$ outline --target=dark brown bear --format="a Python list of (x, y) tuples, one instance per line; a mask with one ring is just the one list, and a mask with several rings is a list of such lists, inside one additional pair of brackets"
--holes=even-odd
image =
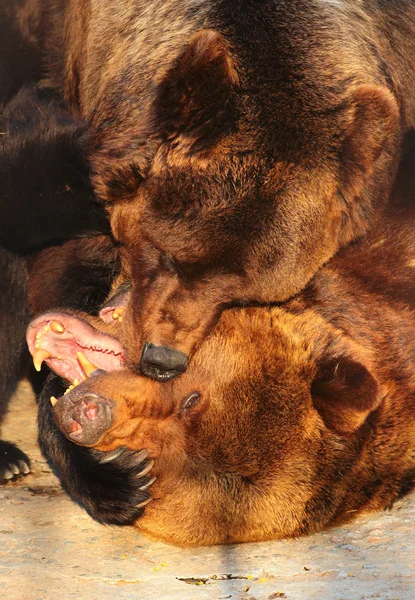
[[(154, 498), (137, 524), (142, 531), (179, 546), (264, 540), (305, 534), (348, 519), (363, 511), (384, 509), (415, 483), (415, 239), (412, 177), (403, 177), (393, 198), (393, 209), (365, 240), (342, 251), (321, 270), (302, 293), (282, 307), (232, 309), (223, 313), (217, 326), (198, 349), (185, 375), (164, 385), (140, 376), (124, 367), (123, 349), (117, 340), (92, 328), (89, 321), (103, 331), (116, 333), (117, 327), (86, 316), (81, 320), (63, 312), (40, 316), (29, 329), (28, 342), (33, 353), (36, 347), (49, 353), (48, 363), (70, 383), (92, 376), (58, 399), (51, 398), (57, 424), (77, 450), (82, 465), (81, 444), (103, 452), (146, 449), (152, 461), (140, 474), (152, 478), (140, 483), (143, 493), (150, 487)], [(67, 466), (71, 443), (63, 444), (46, 419), (52, 409), (48, 397), (41, 400), (41, 436), (59, 467), (66, 466), (68, 484), (79, 478), (79, 464), (71, 472)], [(103, 317), (118, 304), (115, 298), (100, 312)], [(407, 174), (413, 172), (413, 153), (408, 159)], [(102, 493), (102, 514), (107, 510), (107, 495)], [(93, 450), (84, 448), (87, 460)]]
[(124, 277), (132, 281), (132, 292), (122, 323), (122, 338), (129, 367), (162, 382), (186, 370), (189, 358), (228, 305), (284, 301), (301, 291), (316, 271), (341, 248), (366, 233), (382, 212), (397, 166), (403, 133), (415, 125), (415, 6), (413, 2), (371, 0), (364, 3), (315, 0), (244, 0), (184, 0), (102, 0), (98, 3), (85, 0), (43, 0), (44, 17), (40, 43), (49, 84), (62, 93), (72, 113), (89, 121), (92, 129), (90, 152), (95, 194), (106, 201), (114, 234), (119, 241)]
[[(36, 37), (30, 30), (40, 28), (40, 8), (33, 2), (3, 0), (0, 9), (0, 281), (0, 345), (3, 357), (0, 379), (0, 424), (18, 380), (30, 360), (25, 343), (25, 331), (30, 318), (27, 303), (27, 278), (25, 261), (21, 256), (52, 243), (57, 243), (72, 237), (108, 231), (108, 224), (102, 205), (98, 205), (92, 192), (86, 155), (87, 143), (84, 124), (76, 119), (63, 108), (61, 99), (51, 90), (41, 87), (37, 83), (41, 76), (40, 50), (36, 45)], [(29, 471), (30, 462), (27, 456), (11, 443), (0, 439), (0, 483)], [(105, 282), (101, 279), (97, 285), (98, 290), (105, 288)], [(57, 265), (49, 264), (49, 272), (55, 271)], [(88, 304), (82, 303), (76, 307), (87, 308)], [(89, 280), (94, 278), (90, 271)]]

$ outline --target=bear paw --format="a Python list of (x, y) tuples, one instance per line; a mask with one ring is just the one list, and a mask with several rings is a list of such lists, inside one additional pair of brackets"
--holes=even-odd
[(151, 501), (150, 488), (156, 479), (150, 475), (154, 462), (148, 459), (147, 450), (134, 451), (121, 447), (109, 452), (103, 452), (76, 444), (66, 438), (56, 424), (50, 399), (51, 395), (62, 396), (63, 386), (57, 377), (52, 376), (47, 381), (39, 399), (39, 442), (43, 452), (58, 472), (64, 486), (74, 499), (84, 506), (91, 516), (98, 521), (105, 524), (130, 525), (142, 516), (145, 506)]
[(20, 450), (15, 444), (0, 440), (0, 484), (6, 483), (8, 481), (30, 473), (31, 470), (30, 465), (30, 460), (27, 455)]

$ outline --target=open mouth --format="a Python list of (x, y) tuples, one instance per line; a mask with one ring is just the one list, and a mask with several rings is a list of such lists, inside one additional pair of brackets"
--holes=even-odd
[(120, 343), (110, 335), (100, 332), (83, 320), (70, 314), (57, 312), (44, 314), (30, 323), (27, 332), (27, 341), (29, 349), (32, 355), (35, 368), (39, 371), (44, 361), (54, 372), (69, 383), (68, 391), (83, 381), (95, 371), (114, 371), (124, 368), (125, 364), (124, 352)]

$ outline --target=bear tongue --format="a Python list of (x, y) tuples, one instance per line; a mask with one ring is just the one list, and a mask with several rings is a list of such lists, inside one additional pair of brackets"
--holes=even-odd
[(49, 313), (36, 318), (29, 326), (27, 332), (27, 341), (36, 370), (40, 370), (43, 360), (58, 375), (71, 383), (76, 385), (96, 370), (111, 371), (120, 369), (124, 367), (124, 357), (123, 348), (115, 338), (100, 332), (83, 320), (73, 315), (62, 313)]

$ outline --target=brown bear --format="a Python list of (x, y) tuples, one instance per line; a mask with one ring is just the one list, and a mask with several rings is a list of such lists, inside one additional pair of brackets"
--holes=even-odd
[[(3, 357), (0, 379), (0, 427), (10, 397), (30, 361), (25, 342), (25, 331), (30, 318), (27, 303), (27, 276), (24, 255), (69, 238), (110, 231), (102, 205), (96, 202), (90, 183), (85, 125), (81, 120), (75, 118), (64, 108), (61, 97), (54, 91), (38, 84), (42, 74), (42, 59), (38, 39), (41, 29), (42, 6), (35, 0), (2, 0), (0, 8), (0, 273), (0, 345)], [(0, 483), (30, 471), (30, 459), (12, 443), (0, 439)], [(105, 286), (104, 280), (99, 280), (98, 291)], [(49, 264), (49, 271), (54, 271), (57, 265)], [(77, 304), (78, 308), (87, 308), (87, 304)]]
[[(125, 367), (124, 348), (109, 332), (117, 336), (122, 325), (104, 323), (104, 319), (53, 312), (36, 318), (27, 332), (31, 353), (46, 352), (48, 365), (72, 384), (63, 396), (41, 399), (41, 432), (51, 411), (61, 431), (70, 441), (64, 446), (49, 427), (48, 442), (56, 459), (60, 444), (67, 454), (59, 461), (66, 466), (68, 479), (79, 477), (68, 469), (68, 446), (88, 446), (85, 451), (119, 452), (123, 449), (147, 451), (150, 461), (140, 474), (149, 478), (140, 487), (145, 493), (150, 487), (153, 499), (136, 525), (145, 533), (179, 546), (264, 540), (306, 534), (350, 518), (363, 511), (384, 509), (415, 484), (415, 241), (413, 188), (413, 152), (392, 199), (393, 208), (366, 239), (346, 248), (321, 269), (302, 293), (282, 306), (236, 308), (224, 312), (218, 324), (196, 352), (185, 375), (166, 384), (144, 378)], [(107, 309), (118, 312), (116, 296), (100, 312), (105, 319)], [(107, 502), (102, 496), (103, 512)]]
[(191, 0), (100, 0), (42, 0), (43, 24), (37, 31), (47, 83), (61, 93), (73, 114), (88, 121), (92, 130), (89, 150), (95, 194), (105, 201), (120, 249), (123, 277), (133, 284), (120, 335), (129, 367), (163, 382), (186, 370), (189, 358), (228, 305), (285, 301), (304, 288), (316, 271), (342, 247), (364, 235), (382, 213), (398, 163), (402, 134), (415, 125), (415, 6), (413, 2), (371, 0), (367, 2), (308, 0), (279, 1)]
[[(85, 151), (86, 143), (84, 126), (63, 109), (59, 100), (48, 90), (39, 88), (35, 85), (23, 86), (16, 94), (17, 77), (5, 81), (0, 67), (0, 317), (0, 346), (3, 356), (0, 384), (0, 425), (18, 381), (30, 364), (25, 338), (26, 327), (30, 320), (27, 298), (27, 276), (24, 256), (52, 244), (56, 244), (73, 237), (89, 236), (109, 231), (109, 225), (102, 204), (97, 203), (91, 189)], [(0, 483), (29, 471), (29, 458), (11, 443), (0, 439)], [(102, 276), (98, 281), (94, 276), (93, 257), (84, 260), (88, 265), (88, 296), (99, 296), (100, 304), (109, 288)], [(80, 293), (79, 277), (71, 277), (71, 284), (77, 288), (61, 296), (60, 305), (87, 310), (90, 303), (87, 296), (75, 306), (71, 301), (71, 295)], [(48, 274), (57, 273), (62, 278), (69, 270), (78, 268), (73, 254), (61, 273), (57, 262), (48, 264)], [(48, 300), (53, 301), (59, 294), (59, 277), (55, 277), (54, 293)], [(4, 33), (0, 17), (0, 41)], [(3, 106), (1, 100), (10, 94), (10, 98)], [(96, 291), (90, 289), (92, 280), (96, 282)], [(21, 66), (20, 61), (15, 61), (15, 69)], [(99, 271), (106, 272), (105, 266)]]

